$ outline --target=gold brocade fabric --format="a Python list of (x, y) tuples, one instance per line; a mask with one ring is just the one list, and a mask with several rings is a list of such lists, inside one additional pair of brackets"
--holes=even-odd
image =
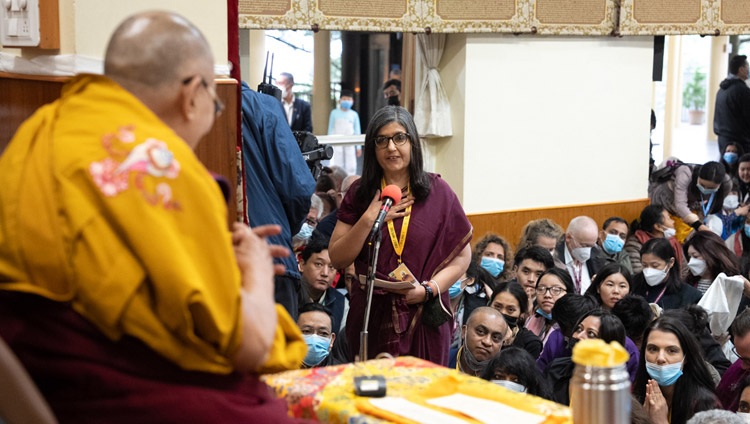
[[(239, 346), (241, 333), (240, 278), (226, 221), (226, 207), (218, 186), (187, 144), (134, 96), (104, 76), (82, 75), (68, 83), (59, 100), (38, 110), (16, 133), (0, 160), (0, 289), (34, 293), (56, 301), (68, 302), (112, 340), (127, 334), (143, 341), (154, 350), (185, 369), (225, 374), (232, 371), (231, 357)], [(300, 342), (299, 332), (277, 331), (277, 341)], [(294, 363), (302, 349), (296, 349), (280, 360), (272, 355), (268, 362)], [(278, 315), (282, 326), (292, 320), (284, 313)]]
[(353, 382), (354, 376), (383, 375), (387, 385), (387, 396), (402, 397), (423, 406), (464, 419), (469, 423), (478, 422), (466, 416), (427, 404), (428, 399), (445, 396), (457, 393), (498, 402), (527, 412), (539, 414), (547, 418), (543, 422), (547, 424), (572, 422), (570, 411), (567, 407), (536, 397), (511, 391), (489, 382), (413, 357), (401, 357), (393, 359), (381, 359), (368, 361), (362, 364), (350, 364), (286, 372), (262, 377), (275, 391), (277, 395), (287, 400), (290, 415), (300, 418), (314, 418), (325, 423), (369, 423), (392, 422), (411, 423), (411, 421), (379, 409), (372, 405), (366, 397), (359, 397), (354, 394)]

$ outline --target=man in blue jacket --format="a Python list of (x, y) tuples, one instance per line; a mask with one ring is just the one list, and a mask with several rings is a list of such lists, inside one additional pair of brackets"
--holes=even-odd
[[(315, 187), (315, 182), (288, 124), (281, 104), (274, 97), (252, 91), (244, 81), (242, 87), (242, 147), (249, 226), (254, 227), (266, 224), (280, 224), (283, 230), (279, 236), (268, 237), (269, 243), (285, 246), (292, 251), (292, 236), (300, 231), (301, 226), (310, 208), (310, 199)], [(284, 258), (274, 259), (276, 263), (284, 265), (286, 269), (285, 274), (275, 278), (275, 294), (276, 302), (284, 306), (296, 321), (300, 304), (300, 285), (301, 279), (294, 254)]]

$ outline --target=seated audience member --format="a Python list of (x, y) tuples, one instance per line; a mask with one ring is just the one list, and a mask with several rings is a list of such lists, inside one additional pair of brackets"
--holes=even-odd
[(594, 220), (586, 216), (579, 216), (572, 219), (569, 224), (563, 239), (558, 242), (555, 252), (555, 257), (557, 266), (568, 271), (574, 283), (575, 293), (581, 294), (585, 292), (591, 283), (591, 279), (598, 271), (601, 264), (591, 256), (598, 256), (597, 250), (598, 228)]
[(699, 291), (681, 280), (675, 252), (668, 240), (661, 238), (654, 238), (644, 244), (641, 253), (641, 262), (644, 267), (643, 271), (635, 276), (632, 293), (643, 297), (650, 303), (654, 303), (664, 309), (678, 309), (688, 305), (695, 304), (700, 300), (701, 296)]
[(671, 316), (681, 321), (696, 338), (701, 348), (703, 357), (709, 367), (716, 384), (718, 384), (722, 374), (730, 367), (731, 363), (724, 354), (721, 347), (711, 334), (708, 327), (708, 314), (705, 309), (697, 305), (689, 305), (680, 309), (667, 310), (663, 312), (662, 316)]
[(331, 311), (320, 303), (306, 303), (300, 309), (297, 324), (301, 331), (308, 349), (307, 354), (303, 361), (303, 368), (312, 368), (332, 365), (336, 365), (346, 362), (335, 357), (332, 353), (332, 349), (336, 340), (336, 332), (333, 331)]
[(703, 231), (696, 233), (684, 243), (683, 248), (685, 255), (688, 260), (687, 266), (690, 272), (685, 282), (696, 287), (703, 295), (719, 274), (724, 273), (728, 276), (741, 275), (739, 260), (727, 247), (721, 237), (711, 232)]
[(531, 316), (526, 320), (525, 327), (531, 331), (541, 339), (543, 344), (546, 343), (548, 337), (555, 325), (552, 312), (555, 302), (567, 293), (575, 293), (572, 279), (567, 272), (558, 268), (550, 268), (538, 279), (536, 287), (536, 308), (533, 316)]
[(725, 167), (725, 171), (735, 185), (738, 178), (738, 165), (739, 159), (745, 154), (744, 150), (739, 142), (730, 142), (725, 148), (725, 149), (719, 162)]
[(310, 238), (318, 223), (323, 213), (324, 206), (322, 201), (317, 194), (312, 194), (311, 199), (311, 204), (307, 215), (299, 232), (293, 236), (293, 248), (295, 252), (301, 250)]
[(512, 251), (507, 241), (503, 238), (495, 234), (487, 234), (475, 245), (474, 252), (474, 261), (478, 263), (483, 268), (490, 273), (490, 275), (498, 281), (506, 281), (510, 279), (512, 264), (507, 263), (512, 259)]
[(733, 188), (725, 198), (723, 206), (720, 212), (708, 216), (706, 220), (706, 224), (710, 229), (724, 240), (726, 240), (731, 236), (743, 229), (750, 207), (748, 204), (741, 205), (739, 202), (739, 196), (736, 188)]
[(654, 238), (664, 238), (668, 240), (676, 254), (677, 262), (680, 266), (681, 271), (686, 265), (685, 257), (682, 252), (682, 246), (678, 240), (674, 237), (675, 231), (674, 226), (674, 222), (666, 209), (662, 205), (653, 204), (647, 206), (642, 210), (639, 220), (632, 226), (633, 234), (629, 236), (623, 249), (627, 252), (630, 260), (632, 270), (634, 275), (641, 272), (643, 269), (641, 262), (641, 247), (648, 241)]
[(451, 299), (451, 307), (453, 311), (454, 325), (454, 335), (451, 347), (456, 349), (462, 344), (461, 331), (456, 330), (467, 323), (468, 318), (475, 309), (482, 306), (487, 306), (495, 285), (494, 279), (486, 270), (479, 266), (477, 262), (471, 261), (465, 274), (453, 285), (449, 289), (449, 295)]
[(547, 399), (551, 399), (551, 392), (545, 378), (534, 365), (534, 358), (526, 351), (517, 347), (509, 347), (504, 349), (490, 361), (481, 377), (487, 380), (513, 391), (518, 392), (525, 393)]
[(498, 285), (487, 305), (497, 310), (503, 315), (510, 330), (510, 334), (506, 338), (504, 342), (503, 349), (509, 348), (513, 346), (523, 349), (529, 353), (535, 360), (542, 351), (542, 344), (540, 339), (533, 333), (523, 326), (528, 314), (526, 307), (528, 303), (527, 295), (521, 286), (515, 282), (503, 282)]
[[(264, 238), (281, 233), (279, 225), (251, 228), (236, 222), (233, 232), (227, 231), (227, 209), (219, 187), (192, 151), (211, 127), (222, 106), (215, 93), (214, 60), (204, 35), (186, 19), (172, 12), (153, 11), (134, 14), (117, 27), (108, 45), (104, 61), (104, 76), (78, 75), (65, 87), (59, 100), (42, 108), (22, 125), (0, 159), (0, 281), (0, 334), (21, 360), (60, 422), (288, 422), (286, 402), (275, 398), (257, 375), (298, 367), (306, 351), (300, 332), (286, 311), (274, 302), (274, 272), (273, 258), (289, 255), (285, 248), (269, 245)], [(157, 197), (156, 193), (171, 192), (171, 199)]]
[(330, 238), (336, 225), (337, 220), (336, 216), (340, 205), (349, 188), (353, 182), (360, 178), (358, 175), (351, 175), (344, 178), (341, 183), (340, 188), (335, 195), (336, 203), (336, 208), (321, 219), (316, 228), (320, 232), (328, 238)]
[(619, 263), (610, 263), (602, 268), (596, 275), (591, 285), (585, 294), (592, 297), (603, 307), (609, 310), (613, 308), (616, 303), (629, 294), (632, 284), (632, 278), (628, 269)]
[(556, 328), (552, 331), (539, 357), (537, 358), (536, 363), (541, 372), (545, 372), (549, 364), (556, 358), (566, 356), (570, 356), (570, 339), (577, 323), (583, 316), (597, 308), (598, 306), (595, 300), (589, 296), (579, 295), (572, 292), (561, 297), (555, 304), (552, 310), (552, 315), (556, 324)]
[(745, 423), (746, 422), (750, 421), (750, 377), (745, 377), (739, 384), (738, 391), (737, 404), (738, 406), (736, 411), (737, 415), (745, 419)]
[[(571, 350), (577, 341), (589, 339), (600, 339), (608, 343), (616, 341), (621, 345), (625, 345), (625, 330), (621, 321), (612, 313), (602, 309), (596, 309), (584, 315), (577, 324), (571, 336)], [(569, 383), (575, 367), (569, 352), (566, 356), (554, 359), (544, 374), (552, 386), (553, 400), (566, 405), (570, 404), (569, 389)], [(631, 381), (635, 378), (631, 376)]]
[(695, 414), (692, 418), (687, 421), (687, 424), (746, 424), (746, 421), (740, 415), (721, 409), (711, 409), (713, 410), (702, 411)]
[(467, 322), (462, 328), (462, 334), (463, 344), (455, 353), (451, 352), (449, 366), (469, 375), (478, 376), (482, 375), (488, 363), (500, 350), (508, 330), (507, 324), (501, 313), (492, 308), (484, 306), (474, 310)]
[(321, 213), (322, 217), (328, 216), (332, 212), (334, 212), (337, 208), (335, 197), (328, 192), (319, 191), (315, 193), (321, 201), (323, 207)]
[(684, 424), (695, 413), (720, 407), (718, 400), (713, 392), (714, 384), (701, 352), (698, 342), (689, 329), (678, 320), (672, 317), (660, 317), (651, 323), (645, 332), (637, 375), (633, 388), (633, 393), (642, 404), (654, 423)]
[(739, 358), (724, 373), (720, 382), (716, 388), (716, 394), (722, 403), (724, 408), (733, 411), (738, 411), (738, 397), (741, 392), (740, 383), (750, 376), (750, 309), (745, 309), (734, 320), (729, 330), (734, 344), (734, 352)]
[(533, 247), (521, 248), (516, 254), (514, 260), (513, 271), (516, 280), (523, 288), (526, 293), (529, 300), (529, 304), (527, 308), (527, 314), (530, 316), (533, 310), (533, 305), (536, 298), (536, 286), (537, 282), (543, 273), (554, 267), (554, 260), (551, 254), (542, 247), (532, 246)]
[(331, 285), (335, 276), (336, 270), (331, 264), (328, 251), (328, 239), (317, 233), (314, 233), (300, 255), (299, 262), (299, 269), (302, 276), (303, 286), (303, 292), (307, 295), (305, 301), (322, 304), (331, 312), (334, 331), (339, 332), (344, 328), (349, 307), (348, 302), (344, 296), (334, 288)]
[(629, 229), (627, 222), (623, 218), (617, 217), (610, 217), (604, 221), (602, 228), (599, 232), (597, 243), (599, 248), (595, 251), (598, 255), (597, 258), (601, 262), (600, 266), (610, 263), (618, 263), (632, 273), (630, 259), (627, 253), (623, 248), (628, 235)]
[[(572, 355), (572, 337), (580, 320), (592, 311), (598, 308), (596, 301), (589, 296), (575, 295), (566, 295), (558, 301), (553, 309), (553, 315), (559, 327), (551, 333), (537, 362), (539, 368), (543, 373), (555, 359), (562, 357), (568, 357)], [(630, 338), (626, 337), (623, 345), (630, 356), (626, 365), (632, 382), (634, 379), (638, 364), (638, 348)]]
[(649, 304), (643, 297), (634, 295), (627, 295), (622, 300), (618, 301), (612, 309), (612, 312), (620, 318), (625, 327), (627, 337), (632, 340), (636, 347), (640, 350), (643, 335), (645, 330), (655, 317), (653, 312)]
[(543, 248), (548, 251), (551, 255), (555, 255), (555, 248), (565, 232), (563, 228), (551, 219), (544, 218), (530, 221), (523, 227), (521, 237), (518, 244), (518, 249), (528, 248), (534, 246), (538, 246)]
[(335, 185), (333, 180), (328, 174), (324, 173), (318, 177), (316, 181), (315, 190), (316, 193), (320, 192), (324, 192), (335, 191)]

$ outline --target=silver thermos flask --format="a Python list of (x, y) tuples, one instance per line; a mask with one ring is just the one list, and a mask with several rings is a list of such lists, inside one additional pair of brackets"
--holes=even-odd
[(631, 420), (631, 402), (629, 374), (624, 364), (608, 367), (604, 367), (576, 364), (574, 373), (570, 383), (570, 398), (574, 424), (629, 424)]

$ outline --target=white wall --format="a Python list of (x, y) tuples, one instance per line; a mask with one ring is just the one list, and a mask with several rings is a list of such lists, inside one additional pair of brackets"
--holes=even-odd
[[(60, 0), (60, 29), (61, 43), (60, 54), (75, 54), (99, 59), (103, 59), (109, 37), (118, 24), (128, 16), (138, 11), (159, 9), (177, 12), (191, 21), (204, 33), (212, 49), (217, 64), (225, 64), (227, 60), (227, 11), (226, 2), (211, 2), (210, 7), (206, 2), (179, 0), (138, 0), (116, 1), (90, 0)], [(58, 53), (53, 51), (34, 49), (0, 48), (2, 52), (29, 58), (38, 55), (48, 55)]]
[[(652, 37), (599, 38), (485, 35), (451, 36), (441, 64), (441, 73), (448, 84), (456, 133), (450, 140), (435, 142), (432, 149), (437, 155), (436, 166), (460, 196), (467, 214), (530, 208), (623, 201), (647, 197), (648, 142), (651, 93)], [(463, 179), (453, 178), (458, 173)]]

